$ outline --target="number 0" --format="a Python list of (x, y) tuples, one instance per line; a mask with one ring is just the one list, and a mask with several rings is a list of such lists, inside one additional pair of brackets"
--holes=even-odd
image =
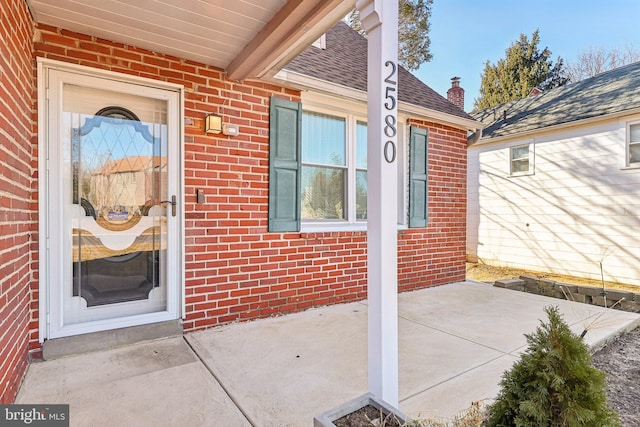
[(387, 163), (392, 163), (395, 161), (396, 157), (396, 147), (393, 141), (387, 141), (384, 146), (384, 156)]

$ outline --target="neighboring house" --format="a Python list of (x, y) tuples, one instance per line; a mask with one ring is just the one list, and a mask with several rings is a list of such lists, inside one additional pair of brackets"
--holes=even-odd
[[(166, 156), (138, 156), (134, 155), (115, 160), (106, 160), (98, 169), (91, 173), (82, 176), (83, 181), (79, 184), (85, 186), (85, 192), (86, 200), (91, 203), (92, 207), (101, 206), (108, 210), (118, 210), (128, 212), (129, 216), (139, 214), (145, 205), (151, 205), (160, 201), (159, 190), (167, 187), (167, 165)], [(98, 212), (98, 215), (103, 215), (107, 212)]]
[(470, 260), (501, 266), (508, 266), (601, 279), (600, 262), (605, 280), (640, 285), (640, 241), (636, 235), (640, 221), (640, 63), (635, 63), (571, 84), (472, 114), (485, 125), (481, 138), (470, 146), (468, 156), (468, 204), (467, 253)]
[[(365, 298), (367, 281), (366, 186), (366, 41), (343, 24), (333, 25), (353, 7), (353, 1), (310, 1), (258, 0), (203, 7), (191, 12), (178, 1), (149, 2), (158, 7), (150, 10), (112, 0), (73, 2), (65, 0), (4, 0), (0, 20), (0, 206), (0, 402), (12, 402), (30, 356), (39, 357), (55, 340), (101, 331), (161, 322), (188, 331)], [(398, 200), (388, 201), (398, 208), (398, 282), (401, 292), (465, 279), (466, 154), (468, 133), (480, 124), (401, 68), (399, 75), (398, 144)], [(237, 134), (204, 133), (205, 117), (213, 112), (238, 130)], [(306, 47), (328, 30), (323, 47)], [(299, 173), (303, 188), (287, 187), (287, 176), (296, 181)], [(283, 170), (280, 156), (293, 153), (295, 158)]]

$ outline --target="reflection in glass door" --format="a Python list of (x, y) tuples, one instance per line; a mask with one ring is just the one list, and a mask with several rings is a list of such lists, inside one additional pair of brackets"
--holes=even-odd
[(124, 84), (114, 90), (101, 89), (100, 79), (84, 77), (88, 84), (78, 84), (79, 77), (69, 78), (63, 73), (51, 73), (63, 84), (58, 84), (59, 110), (52, 109), (49, 118), (58, 122), (49, 128), (59, 135), (59, 139), (50, 139), (50, 149), (56, 150), (58, 168), (52, 167), (53, 175), (62, 179), (50, 179), (49, 192), (50, 205), (54, 210), (58, 202), (61, 215), (59, 221), (52, 221), (51, 234), (61, 249), (61, 253), (50, 252), (51, 262), (60, 261), (61, 284), (51, 282), (54, 317), (51, 335), (66, 335), (99, 329), (109, 329), (108, 322), (119, 325), (118, 320), (166, 312), (177, 285), (171, 278), (171, 260), (175, 258), (176, 201), (176, 168), (172, 168), (171, 136), (175, 134), (168, 123), (171, 96), (143, 96), (150, 90)]
[(136, 115), (125, 107), (111, 107), (102, 109), (92, 116), (65, 111), (71, 125), (72, 204), (82, 209), (74, 209), (72, 270), (73, 274), (73, 296), (84, 299), (88, 307), (131, 301), (148, 299), (152, 290), (161, 286), (160, 267), (166, 263), (166, 217), (162, 209), (151, 209), (160, 203), (166, 183), (166, 125), (159, 123), (142, 123)]

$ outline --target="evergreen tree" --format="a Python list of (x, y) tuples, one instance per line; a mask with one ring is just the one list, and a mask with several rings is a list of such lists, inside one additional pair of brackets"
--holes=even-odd
[[(432, 55), (430, 51), (430, 39), (428, 35), (430, 28), (429, 19), (431, 15), (431, 9), (433, 0), (399, 0), (398, 29), (398, 41), (399, 45), (398, 62), (406, 69), (412, 71), (418, 69), (422, 63), (428, 62), (432, 59)], [(359, 11), (355, 8), (347, 17), (348, 24), (361, 34), (366, 35), (359, 18)]]
[(589, 350), (580, 338), (571, 331), (560, 315), (558, 309), (554, 307), (545, 309), (549, 319), (548, 323), (542, 323), (532, 335), (526, 335), (528, 348), (511, 370), (505, 373), (501, 382), (501, 390), (496, 400), (488, 409), (488, 426), (503, 427), (509, 426), (526, 427), (604, 427), (621, 425), (617, 415), (607, 404), (605, 390), (605, 374), (593, 366)]
[(497, 64), (491, 64), (487, 61), (481, 78), (480, 97), (475, 100), (474, 105), (475, 109), (483, 109), (525, 97), (536, 87), (544, 91), (566, 84), (569, 80), (565, 75), (562, 58), (558, 57), (556, 64), (550, 59), (551, 51), (547, 48), (540, 50), (538, 46), (540, 42), (539, 30), (535, 30), (530, 41), (525, 34), (521, 34), (519, 40), (511, 45), (506, 51), (506, 57), (498, 60)]

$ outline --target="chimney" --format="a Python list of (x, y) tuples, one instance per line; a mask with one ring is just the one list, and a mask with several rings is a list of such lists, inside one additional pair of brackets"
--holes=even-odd
[(464, 111), (464, 89), (460, 85), (460, 77), (451, 77), (452, 86), (447, 92), (447, 97), (448, 101), (455, 105)]

